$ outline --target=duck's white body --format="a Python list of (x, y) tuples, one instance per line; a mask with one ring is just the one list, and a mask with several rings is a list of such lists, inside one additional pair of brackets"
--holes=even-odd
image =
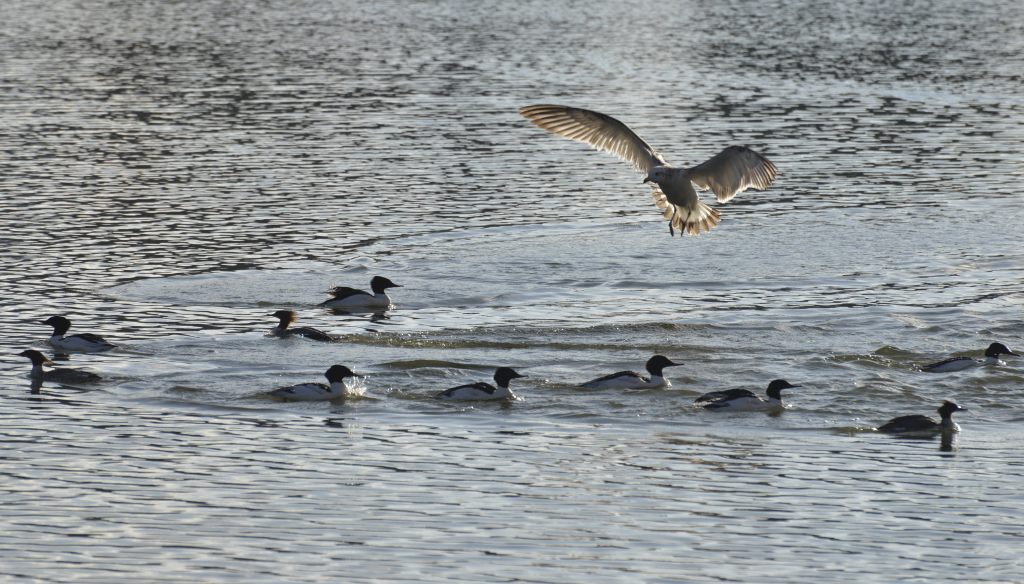
[(386, 292), (382, 292), (374, 294), (363, 292), (346, 297), (329, 300), (322, 303), (321, 305), (333, 308), (387, 308), (392, 306), (392, 301)]
[(439, 393), (436, 397), (440, 399), (453, 400), (478, 401), (503, 400), (513, 400), (517, 399), (513, 392), (507, 387), (496, 387), (488, 383), (480, 382), (478, 383), (470, 384), (454, 387)]
[(1005, 365), (1005, 363), (994, 357), (987, 357), (984, 359), (976, 359), (968, 357), (957, 357), (922, 367), (922, 370), (929, 372), (938, 373), (952, 372), (961, 371), (986, 365)]
[(48, 340), (49, 344), (55, 348), (63, 351), (76, 352), (98, 352), (107, 351), (116, 347), (114, 345), (95, 335), (89, 334), (79, 334), (66, 336), (54, 334)]
[(631, 371), (624, 371), (583, 383), (580, 387), (588, 389), (654, 389), (670, 387), (671, 383), (668, 379), (661, 375), (646, 377)]
[(339, 381), (328, 384), (318, 383), (305, 383), (277, 389), (270, 392), (271, 396), (291, 401), (328, 401), (341, 398), (360, 396), (365, 392), (361, 389), (356, 390), (344, 381)]
[(783, 402), (779, 399), (775, 399), (771, 398), (763, 399), (755, 395), (751, 395), (732, 398), (708, 403), (704, 407), (708, 409), (742, 412), (755, 411), (766, 411), (782, 409), (784, 408)]

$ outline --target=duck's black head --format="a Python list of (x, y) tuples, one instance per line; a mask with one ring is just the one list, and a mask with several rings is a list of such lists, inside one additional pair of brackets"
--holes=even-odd
[(645, 367), (648, 372), (655, 376), (663, 377), (663, 368), (682, 365), (681, 363), (676, 363), (664, 356), (660, 355), (655, 355), (646, 362)]
[(994, 342), (987, 349), (985, 353), (986, 357), (991, 357), (996, 358), (1000, 355), (1011, 355), (1016, 356), (1017, 354), (1012, 352), (1011, 350), (1002, 343)]
[(960, 406), (953, 402), (946, 400), (937, 410), (942, 418), (949, 418), (954, 412), (961, 411), (965, 411), (968, 409)]
[(525, 375), (521, 375), (511, 368), (507, 367), (501, 367), (496, 370), (494, 377), (495, 382), (501, 387), (508, 387), (509, 382), (513, 379), (526, 377)]
[(382, 293), (388, 288), (401, 287), (401, 286), (394, 283), (386, 277), (376, 276), (371, 279), (371, 289), (375, 294)]
[(17, 355), (30, 359), (33, 365), (36, 366), (44, 364), (48, 364), (52, 365), (52, 362), (47, 357), (37, 350), (29, 349), (21, 352)]
[(71, 322), (66, 318), (62, 316), (53, 316), (42, 322), (44, 324), (52, 326), (55, 334), (62, 335), (67, 332), (71, 325)]
[(286, 329), (288, 325), (294, 322), (296, 318), (295, 312), (291, 310), (279, 310), (274, 313), (271, 316), (278, 318), (280, 321), (279, 327), (282, 329)]
[(326, 371), (325, 375), (329, 382), (332, 383), (339, 382), (348, 377), (356, 377), (356, 374), (351, 371), (348, 367), (341, 365), (334, 365)]
[(781, 400), (781, 394), (782, 390), (791, 388), (800, 387), (799, 385), (794, 385), (783, 379), (777, 379), (770, 382), (767, 388), (767, 395), (771, 398)]

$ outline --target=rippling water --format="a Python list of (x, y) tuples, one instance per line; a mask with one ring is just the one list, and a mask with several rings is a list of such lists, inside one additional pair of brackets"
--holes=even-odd
[[(1021, 156), (1024, 133), (1024, 10), (1017, 2), (954, 3), (648, 2), (107, 2), (6, 3), (0, 34), (0, 281), (7, 332), (0, 342), (1, 502), (0, 571), (4, 579), (51, 581), (527, 581), (1015, 581), (1021, 576), (1022, 362), (945, 376), (919, 374), (914, 368), (952, 353), (976, 355), (992, 340), (1024, 348)], [(596, 108), (620, 117), (676, 164), (694, 164), (732, 143), (748, 144), (776, 161), (781, 175), (771, 191), (745, 193), (724, 207), (720, 227), (702, 238), (672, 239), (639, 178), (622, 162), (542, 132), (518, 116), (517, 107), (541, 101)], [(21, 349), (46, 348), (44, 319), (57, 313), (122, 345), (115, 353), (69, 356), (67, 365), (100, 372), (107, 380), (82, 387), (48, 383), (32, 394)], [(781, 415), (707, 413), (690, 405), (705, 390), (761, 386), (778, 376), (802, 385)], [(366, 375), (367, 398), (343, 403), (278, 404), (260, 394), (281, 385), (316, 380), (335, 362)], [(869, 431), (897, 413), (930, 413), (946, 397), (967, 406), (956, 442), (894, 440)], [(582, 392), (574, 384), (610, 371), (639, 367), (655, 351), (681, 361), (669, 390)], [(316, 307), (331, 285), (364, 286), (375, 273), (395, 279), (397, 309), (384, 315), (339, 314)], [(433, 391), (488, 376), (502, 364), (530, 375), (513, 386), (522, 399), (509, 404), (437, 404)], [(296, 308), (300, 322), (342, 335), (336, 345), (266, 337), (274, 309)]]

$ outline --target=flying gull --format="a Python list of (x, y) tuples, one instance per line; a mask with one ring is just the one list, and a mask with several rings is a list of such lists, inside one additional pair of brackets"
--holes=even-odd
[(608, 152), (631, 164), (638, 170), (646, 174), (645, 183), (650, 182), (655, 203), (669, 222), (670, 235), (677, 229), (684, 234), (695, 235), (709, 231), (719, 223), (720, 217), (719, 211), (702, 202), (694, 187), (713, 191), (719, 203), (726, 203), (738, 193), (750, 188), (765, 190), (771, 185), (777, 174), (776, 166), (762, 155), (744, 146), (729, 146), (704, 163), (688, 168), (677, 168), (668, 164), (664, 157), (623, 123), (607, 115), (590, 110), (558, 105), (537, 104), (520, 108), (520, 113), (536, 125), (555, 134), (587, 144), (596, 149)]

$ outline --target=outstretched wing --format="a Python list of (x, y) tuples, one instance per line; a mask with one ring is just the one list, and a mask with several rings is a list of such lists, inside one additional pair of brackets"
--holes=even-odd
[(585, 109), (556, 105), (538, 104), (520, 108), (519, 113), (539, 127), (569, 139), (585, 143), (596, 149), (610, 153), (631, 164), (639, 171), (647, 173), (655, 166), (663, 166), (668, 164), (661, 154), (643, 140), (625, 124), (605, 114)]
[(750, 188), (761, 190), (767, 189), (777, 176), (777, 169), (773, 163), (759, 153), (743, 146), (730, 146), (708, 160), (686, 170), (692, 182), (702, 189), (711, 189), (715, 194), (718, 202), (723, 203), (728, 202), (738, 193)]

